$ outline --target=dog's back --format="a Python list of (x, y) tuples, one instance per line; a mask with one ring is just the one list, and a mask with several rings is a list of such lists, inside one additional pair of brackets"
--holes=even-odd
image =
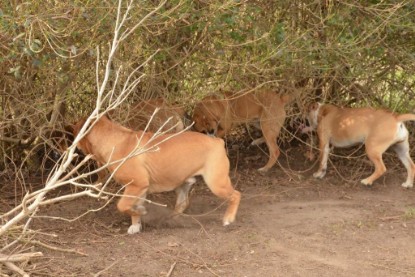
[(232, 121), (236, 123), (246, 123), (260, 118), (264, 116), (271, 115), (275, 118), (282, 117), (285, 119), (285, 105), (291, 101), (291, 96), (287, 94), (280, 95), (276, 92), (272, 91), (256, 91), (258, 92), (244, 93), (239, 95), (235, 94), (229, 98), (229, 116), (232, 117)]
[(363, 143), (368, 137), (375, 136), (382, 137), (382, 133), (385, 133), (385, 130), (392, 132), (397, 129), (397, 117), (392, 112), (383, 109), (361, 108), (342, 108), (331, 105), (323, 105), (320, 109), (319, 114), (320, 120), (319, 124), (325, 125), (322, 128), (329, 130), (330, 135), (333, 145), (339, 147), (351, 145), (358, 143)]

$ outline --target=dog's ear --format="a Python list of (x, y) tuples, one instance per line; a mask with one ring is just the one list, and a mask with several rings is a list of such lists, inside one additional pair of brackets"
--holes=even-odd
[(191, 116), (191, 119), (195, 124), (199, 122), (200, 121), (200, 117), (199, 114), (195, 113)]
[(332, 107), (325, 105), (323, 106), (321, 106), (320, 109), (319, 113), (319, 117), (324, 117), (329, 113), (331, 109), (330, 108)]
[(201, 123), (201, 117), (196, 111), (191, 118), (191, 120), (193, 123), (192, 129), (198, 132), (202, 131), (200, 130), (201, 126), (200, 127)]
[(101, 117), (106, 117), (108, 120), (113, 121), (114, 113), (115, 115), (115, 110), (113, 109), (109, 111), (104, 115)]
[(308, 112), (310, 112), (318, 109), (320, 105), (318, 102), (313, 102), (315, 103), (310, 104), (308, 108)]
[(64, 130), (65, 132), (73, 134), (74, 132), (74, 127), (75, 125), (73, 124), (69, 124), (71, 125), (66, 125), (64, 126)]
[(332, 106), (330, 105), (322, 105), (319, 110), (319, 112), (317, 118), (318, 123), (320, 123), (322, 119), (328, 115), (332, 109)]
[[(85, 154), (91, 154), (91, 145), (87, 137), (88, 136), (85, 136), (78, 142), (77, 147), (79, 149)], [(84, 125), (86, 121), (85, 117), (76, 123), (72, 125), (68, 125), (70, 126), (68, 128), (72, 130), (73, 137), (75, 138), (79, 133), (81, 129)]]
[(85, 124), (86, 120), (85, 118), (84, 118), (80, 120), (74, 124), (68, 126), (68, 129), (71, 130), (72, 133), (74, 137), (76, 137), (80, 131), (80, 130), (83, 126)]
[(92, 154), (92, 146), (87, 136), (84, 136), (79, 142), (77, 146), (78, 149), (82, 151), (85, 155)]

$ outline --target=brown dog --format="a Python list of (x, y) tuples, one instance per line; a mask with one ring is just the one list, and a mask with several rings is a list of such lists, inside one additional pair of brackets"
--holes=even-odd
[(264, 138), (254, 140), (252, 144), (256, 145), (265, 141), (269, 150), (269, 159), (266, 165), (258, 170), (263, 171), (267, 171), (275, 164), (280, 153), (276, 141), (286, 117), (285, 106), (292, 98), (288, 95), (280, 95), (271, 91), (259, 91), (252, 93), (247, 93), (240, 95), (225, 94), (224, 99), (222, 99), (217, 96), (210, 96), (206, 97), (199, 103), (195, 107), (193, 115), (194, 127), (196, 131), (218, 136), (223, 137), (234, 127), (241, 124), (259, 121), (260, 127)]
[[(132, 224), (127, 231), (130, 235), (141, 231), (141, 215), (145, 214), (146, 210), (143, 205), (147, 194), (175, 190), (177, 195), (175, 210), (178, 214), (182, 212), (189, 206), (188, 193), (195, 180), (194, 176), (201, 175), (212, 192), (219, 197), (229, 201), (228, 207), (223, 218), (223, 224), (228, 225), (234, 221), (240, 201), (240, 192), (233, 189), (229, 175), (229, 161), (224, 146), (223, 140), (216, 138), (212, 138), (196, 132), (185, 132), (178, 135), (162, 135), (153, 140), (152, 133), (147, 133), (140, 131), (136, 132), (115, 123), (104, 116), (99, 119), (88, 133), (78, 143), (78, 148), (86, 154), (93, 154), (95, 160), (102, 164), (108, 163), (108, 169), (114, 173), (116, 181), (126, 186), (124, 193), (117, 206), (120, 211), (130, 215)], [(137, 148), (149, 149), (148, 152), (129, 158), (122, 165), (120, 161), (130, 155)], [(86, 120), (81, 120), (74, 127), (74, 135), (76, 136)]]
[[(164, 125), (163, 130), (171, 130), (171, 132), (178, 132), (184, 129), (184, 119), (186, 114), (183, 108), (177, 105), (170, 105), (162, 98), (154, 98), (152, 99), (142, 100), (132, 105), (128, 112), (127, 119), (123, 121), (126, 127), (135, 130), (144, 130), (148, 123), (148, 127), (147, 131), (156, 132)], [(111, 118), (117, 116), (113, 110), (110, 114)], [(159, 108), (159, 111), (153, 115), (156, 108)], [(151, 121), (150, 120), (152, 116), (154, 116)]]
[(408, 131), (403, 123), (404, 121), (415, 120), (415, 114), (395, 114), (389, 111), (369, 108), (342, 108), (332, 105), (323, 105), (315, 103), (310, 106), (308, 118), (312, 129), (317, 129), (317, 133), (319, 138), (320, 164), (318, 171), (312, 175), (317, 178), (323, 178), (326, 172), (328, 156), (330, 150), (329, 143), (336, 147), (345, 147), (361, 143), (365, 144), (367, 154), (369, 158), (375, 165), (375, 170), (373, 174), (360, 182), (366, 185), (370, 185), (384, 173), (386, 169), (382, 159), (382, 154), (392, 145), (407, 170), (408, 176), (406, 182), (401, 185), (406, 188), (411, 188), (413, 185), (415, 166), (409, 154)]

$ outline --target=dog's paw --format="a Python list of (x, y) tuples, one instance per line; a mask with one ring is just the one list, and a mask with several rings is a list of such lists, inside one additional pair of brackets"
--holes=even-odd
[(413, 184), (409, 182), (404, 182), (403, 184), (402, 182), (402, 187), (407, 188), (412, 188), (413, 186)]
[(263, 167), (258, 169), (258, 172), (262, 173), (266, 173), (269, 169), (269, 168), (265, 166)]
[(257, 146), (262, 144), (265, 143), (265, 138), (263, 137), (256, 139), (252, 141), (250, 145), (253, 146)]
[(223, 222), (223, 226), (227, 226), (231, 224), (234, 220), (224, 220)]
[(132, 224), (128, 229), (127, 233), (131, 235), (134, 234), (139, 233), (141, 231), (142, 227), (141, 223), (136, 223), (138, 224)]
[(320, 179), (324, 177), (326, 173), (326, 171), (324, 170), (322, 171), (318, 171), (313, 174), (314, 179), (315, 178), (319, 178)]
[(223, 219), (223, 226), (227, 226), (234, 222), (235, 218), (235, 217), (228, 216), (224, 218)]
[(370, 186), (372, 185), (372, 182), (368, 179), (370, 178), (366, 178), (366, 179), (361, 180), (361, 182), (363, 185)]

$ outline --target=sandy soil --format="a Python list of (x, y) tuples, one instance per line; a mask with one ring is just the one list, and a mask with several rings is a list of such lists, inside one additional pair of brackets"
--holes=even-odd
[[(371, 167), (365, 157), (349, 161), (344, 159), (332, 157), (326, 179), (316, 180), (310, 176), (316, 168), (302, 156), (302, 147), (287, 148), (280, 159), (280, 164), (263, 176), (255, 170), (265, 163), (266, 159), (260, 148), (252, 148), (241, 150), (231, 145), (230, 157), (233, 167), (231, 174), (234, 184), (243, 194), (236, 223), (225, 228), (221, 224), (224, 207), (219, 199), (212, 195), (200, 179), (192, 191), (191, 204), (185, 215), (173, 216), (174, 194), (168, 193), (151, 196), (152, 201), (168, 204), (168, 208), (147, 205), (148, 213), (144, 218), (144, 231), (135, 235), (126, 235), (129, 218), (118, 213), (114, 201), (97, 212), (92, 212), (72, 222), (42, 218), (35, 219), (32, 228), (56, 236), (38, 234), (36, 239), (61, 248), (74, 249), (79, 253), (68, 253), (35, 247), (47, 255), (27, 266), (34, 276), (92, 276), (100, 272), (100, 276), (181, 276), (415, 276), (415, 189), (409, 190), (399, 187), (406, 177), (405, 169), (394, 158), (389, 161), (387, 174), (370, 188), (359, 185), (360, 178), (370, 173)], [(103, 202), (92, 199), (85, 198), (44, 208), (42, 215), (76, 218), (85, 211), (102, 207)]]

